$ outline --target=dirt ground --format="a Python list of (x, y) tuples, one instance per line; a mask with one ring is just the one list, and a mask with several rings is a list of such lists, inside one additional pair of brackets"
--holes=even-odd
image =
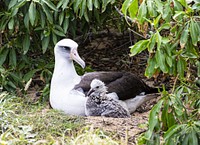
[[(86, 125), (91, 125), (95, 128), (99, 128), (107, 132), (113, 133), (116, 135), (112, 136), (121, 140), (121, 144), (126, 145), (135, 145), (137, 142), (137, 137), (139, 136), (147, 130), (148, 124), (148, 118), (150, 111), (150, 110), (153, 106), (158, 100), (159, 98), (155, 99), (150, 100), (152, 101), (147, 102), (139, 108), (138, 109), (138, 110), (131, 115), (131, 118), (116, 118), (96, 117), (86, 117), (85, 121)], [(144, 106), (148, 106), (145, 108), (144, 110)]]
[[(130, 35), (123, 35), (112, 33), (107, 36), (102, 36), (99, 38), (92, 38), (87, 43), (81, 44), (78, 50), (80, 55), (85, 61), (87, 66), (89, 66), (93, 69), (97, 71), (127, 71), (131, 72), (135, 74), (144, 80), (149, 86), (155, 87), (155, 84), (161, 84), (152, 79), (147, 79), (144, 75), (146, 64), (148, 57), (148, 53), (144, 52), (134, 57), (129, 57), (130, 51), (129, 45), (130, 47), (134, 42), (134, 36), (130, 37)], [(117, 134), (116, 137), (122, 139), (122, 144), (137, 144), (136, 138), (142, 133), (147, 130), (147, 126), (149, 113), (154, 104), (158, 101), (159, 97), (156, 99), (150, 100), (137, 109), (137, 111), (132, 114), (131, 118), (124, 118), (126, 119), (120, 118), (121, 119), (116, 118), (94, 117), (86, 117), (86, 124), (92, 125), (96, 128), (100, 128), (106, 131), (110, 132), (114, 132)]]

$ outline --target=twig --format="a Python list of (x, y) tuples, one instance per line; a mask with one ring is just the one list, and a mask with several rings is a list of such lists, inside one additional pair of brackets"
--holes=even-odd
[(129, 28), (128, 29), (128, 30), (141, 37), (144, 39), (148, 39), (147, 38), (133, 30)]
[(127, 16), (125, 17), (123, 13), (115, 6), (114, 7), (116, 10), (120, 15), (121, 16), (123, 17), (131, 23), (136, 23), (136, 21), (131, 19), (131, 18)]
[[(116, 10), (119, 14), (121, 16), (125, 18), (125, 19), (131, 23), (136, 23), (136, 21), (131, 19), (130, 17), (126, 16), (115, 6), (114, 6)], [(144, 39), (146, 39), (144, 36), (133, 30), (129, 28), (128, 29), (128, 30), (141, 37)]]
[(172, 89), (172, 93), (174, 93), (176, 84), (179, 76), (178, 74), (175, 79), (174, 84)]

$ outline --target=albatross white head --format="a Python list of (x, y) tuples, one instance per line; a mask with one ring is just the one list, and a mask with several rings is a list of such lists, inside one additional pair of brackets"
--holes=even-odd
[(91, 88), (90, 89), (87, 94), (87, 96), (88, 96), (93, 93), (98, 94), (105, 95), (107, 92), (107, 88), (104, 83), (105, 82), (101, 82), (103, 81), (97, 79), (93, 79), (90, 85)]
[(59, 41), (56, 45), (54, 49), (55, 58), (55, 62), (60, 61), (62, 60), (66, 62), (67, 61), (69, 62), (67, 63), (71, 63), (74, 60), (75, 61), (83, 68), (85, 67), (85, 63), (80, 57), (77, 50), (78, 44), (74, 41), (70, 39), (63, 39)]
[(80, 115), (83, 113), (84, 109), (84, 105), (85, 97), (80, 92), (73, 90), (74, 86), (80, 82), (81, 78), (76, 72), (73, 62), (73, 60), (77, 62), (80, 66), (84, 68), (85, 67), (85, 63), (80, 57), (77, 50), (78, 44), (74, 41), (70, 39), (62, 39), (55, 45), (54, 49), (55, 61), (55, 65), (53, 74), (51, 82), (50, 97), (50, 102), (51, 106), (55, 109), (61, 110), (68, 114), (73, 114)]

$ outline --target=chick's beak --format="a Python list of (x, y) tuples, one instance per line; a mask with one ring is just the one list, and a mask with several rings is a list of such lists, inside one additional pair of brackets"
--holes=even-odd
[(87, 96), (91, 95), (94, 91), (95, 90), (91, 88), (91, 89), (88, 91)]

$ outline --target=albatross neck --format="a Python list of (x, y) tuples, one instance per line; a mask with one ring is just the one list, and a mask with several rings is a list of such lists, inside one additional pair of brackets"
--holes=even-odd
[(75, 84), (79, 83), (80, 79), (80, 77), (76, 72), (73, 62), (74, 61), (65, 58), (65, 59), (61, 57), (58, 60), (56, 57), (55, 62), (55, 66), (53, 76), (53, 80), (52, 78), (53, 83), (54, 83), (60, 86), (61, 87), (67, 87), (68, 85), (68, 89), (72, 89), (72, 86), (73, 88)]

